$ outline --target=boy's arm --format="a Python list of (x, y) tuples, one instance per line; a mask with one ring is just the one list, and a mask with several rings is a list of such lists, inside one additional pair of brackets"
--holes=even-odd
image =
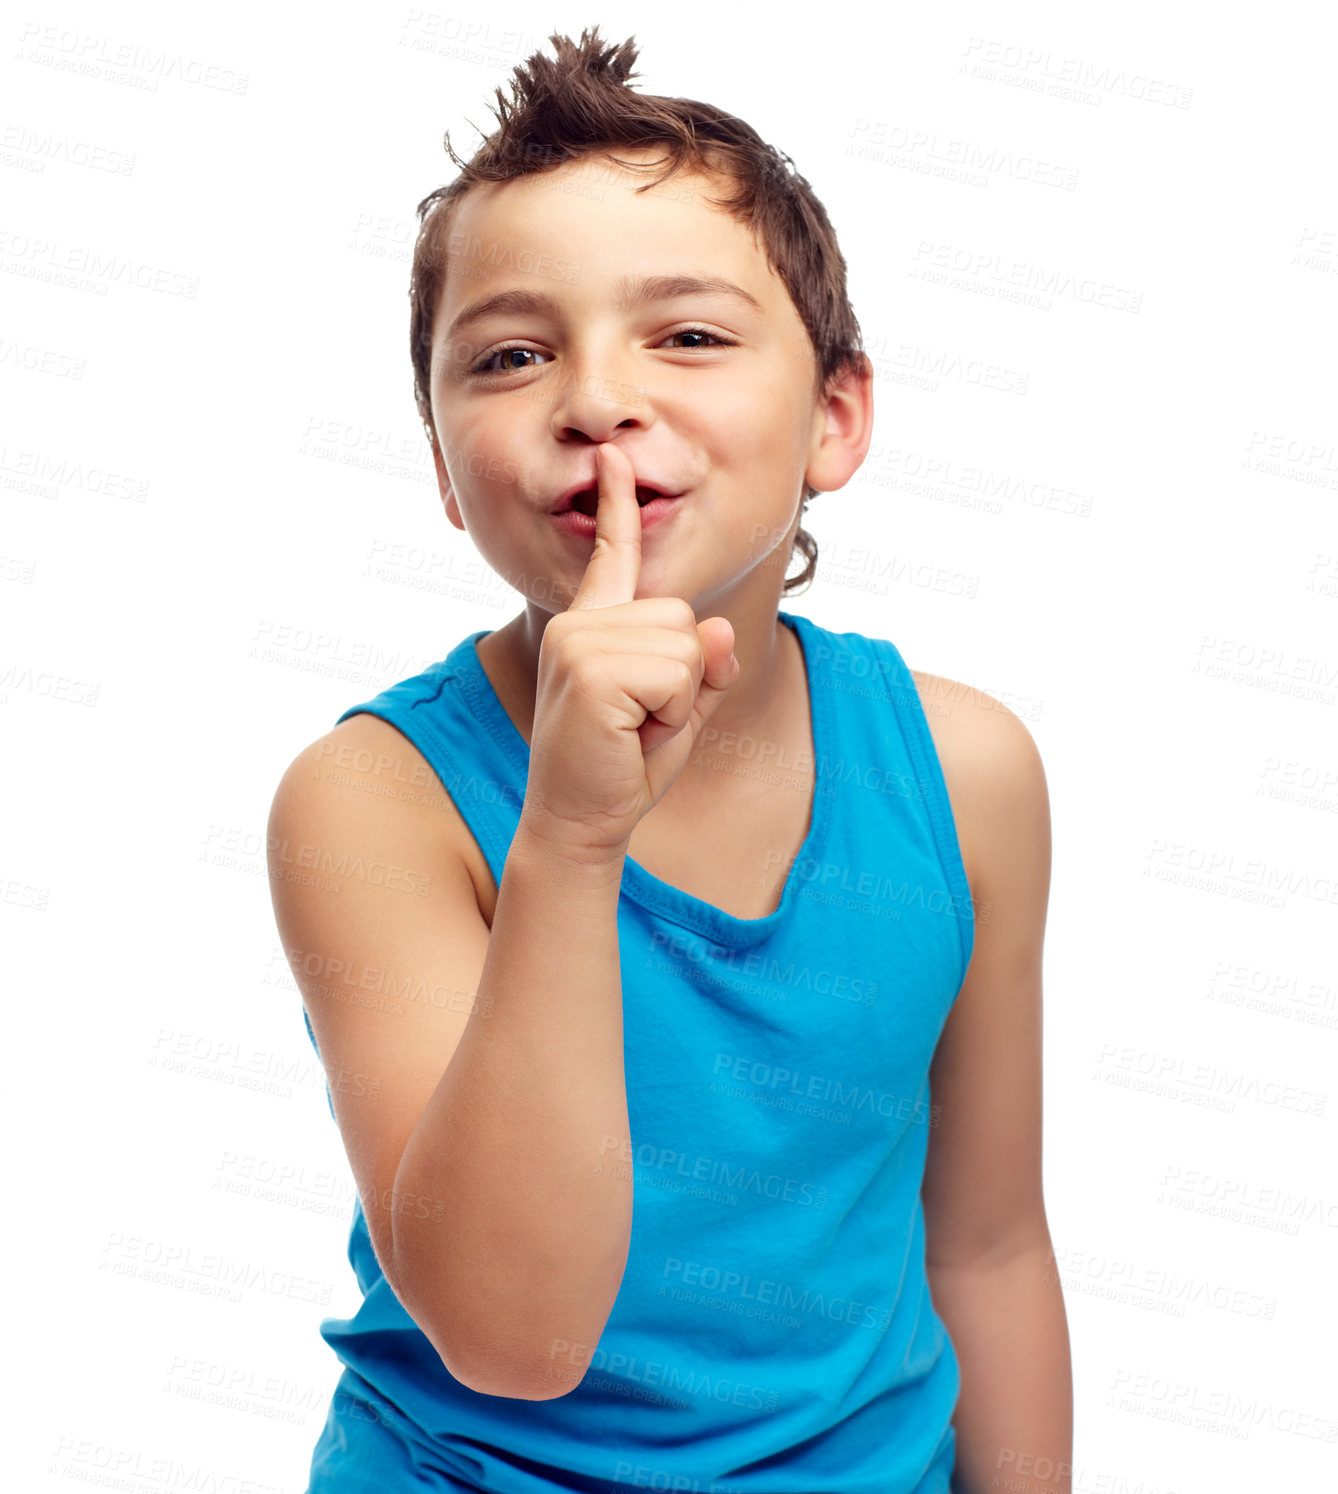
[(1072, 1404), (1070, 1345), (1061, 1285), (1054, 1263), (1042, 1189), (1042, 950), (1050, 879), (1051, 845), (1048, 793), (1040, 756), (1024, 723), (998, 702), (977, 691), (945, 717), (929, 716), (954, 811), (976, 912), (975, 942), (967, 976), (945, 1025), (929, 1074), (934, 1111), (923, 1188), (927, 1273), (935, 1307), (947, 1328), (960, 1361), (961, 1389), (954, 1419), (958, 1447), (952, 1494), (981, 1494), (1004, 1486), (1030, 1494), (1067, 1494), (1071, 1488)]
[[(395, 728), (369, 714), (357, 714), (295, 758), (276, 791), (268, 828), (275, 917), (312, 1025), (375, 1254), (391, 1289), (457, 1380), (481, 1394), (526, 1400), (553, 1400), (580, 1383), (615, 1302), (626, 1265), (632, 1222), (632, 1171), (620, 1162), (629, 1145), (616, 913), (621, 864), (565, 863), (521, 823), (508, 852), (490, 928), (484, 921), (452, 827), (462, 822), (425, 758)], [(382, 766), (401, 766), (426, 787), (427, 806), (385, 794)], [(335, 747), (351, 749), (347, 772), (321, 771)], [(287, 875), (293, 863), (321, 866), (321, 875)], [(344, 873), (365, 863), (381, 875)]]

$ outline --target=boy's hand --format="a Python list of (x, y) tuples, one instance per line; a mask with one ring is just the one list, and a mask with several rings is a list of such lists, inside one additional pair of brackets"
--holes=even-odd
[(597, 448), (596, 541), (584, 577), (568, 609), (549, 620), (541, 643), (530, 766), (524, 812), (536, 833), (582, 855), (622, 856), (636, 824), (656, 804), (683, 767), (706, 720), (738, 677), (733, 628), (723, 616), (698, 624), (690, 605), (676, 597), (633, 599), (641, 568), (641, 522), (633, 468), (622, 451), (605, 442)]

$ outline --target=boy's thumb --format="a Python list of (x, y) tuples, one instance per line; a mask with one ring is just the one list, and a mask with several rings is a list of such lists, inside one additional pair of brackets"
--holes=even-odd
[(733, 652), (734, 630), (725, 618), (713, 618), (697, 626), (705, 660), (705, 670), (688, 719), (681, 728), (674, 730), (650, 718), (639, 729), (648, 766), (655, 757), (657, 772), (651, 778), (658, 783), (666, 769), (670, 782), (686, 761), (705, 723), (737, 679), (739, 666)]
[(741, 668), (733, 652), (734, 632), (727, 619), (716, 617), (697, 625), (706, 664), (691, 723), (694, 740), (706, 721), (737, 680)]
[(725, 617), (713, 617), (698, 625), (698, 632), (706, 662), (703, 678), (703, 688), (709, 686), (721, 692), (727, 691), (736, 680), (739, 667), (733, 651), (735, 640), (733, 627)]

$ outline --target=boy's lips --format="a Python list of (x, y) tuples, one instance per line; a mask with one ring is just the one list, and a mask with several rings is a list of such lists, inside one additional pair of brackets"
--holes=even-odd
[[(576, 482), (554, 501), (549, 511), (554, 515), (578, 508), (591, 514), (595, 512), (598, 488), (596, 481)], [(638, 479), (635, 486), (637, 498), (642, 506), (656, 498), (675, 499), (682, 496), (683, 491), (657, 481)]]

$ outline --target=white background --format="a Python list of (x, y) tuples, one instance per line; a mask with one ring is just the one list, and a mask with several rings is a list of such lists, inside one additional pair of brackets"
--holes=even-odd
[[(789, 154), (829, 208), (850, 267), (852, 297), (878, 370), (876, 453), (847, 489), (815, 499), (808, 522), (825, 556), (815, 586), (783, 604), (832, 628), (890, 636), (912, 665), (987, 689), (1028, 721), (1049, 775), (1055, 850), (1045, 969), (1045, 1185), (1072, 1333), (1076, 1404), (1075, 1489), (1101, 1494), (1335, 1487), (1338, 1392), (1333, 1361), (1338, 1194), (1335, 1154), (1338, 598), (1338, 457), (1332, 360), (1338, 278), (1333, 52), (1310, 27), (1317, 7), (1272, 5), (1242, 26), (1210, 7), (914, 6), (875, 15), (681, 2), (659, 17), (625, 5), (437, 9), (387, 5), (23, 6), (5, 19), (0, 112), (0, 485), (4, 501), (0, 702), (7, 764), (2, 919), (11, 1043), (10, 1363), (23, 1368), (21, 1488), (64, 1489), (115, 1468), (136, 1491), (212, 1473), (216, 1486), (300, 1492), (338, 1368), (317, 1327), (359, 1300), (344, 1253), (353, 1186), (271, 918), (263, 847), (268, 804), (283, 767), (342, 712), (519, 610), (513, 593), (469, 583), (469, 541), (444, 520), (411, 397), (406, 290), (416, 202), (454, 175), (440, 138), (471, 154), (494, 88), (554, 30), (638, 37), (640, 89), (719, 103)], [(942, 568), (976, 582), (972, 597), (922, 583)], [(409, 545), (390, 582), (363, 571)], [(220, 1273), (246, 1282), (228, 1298), (205, 1295)], [(281, 1173), (277, 1203), (253, 1190)]]

